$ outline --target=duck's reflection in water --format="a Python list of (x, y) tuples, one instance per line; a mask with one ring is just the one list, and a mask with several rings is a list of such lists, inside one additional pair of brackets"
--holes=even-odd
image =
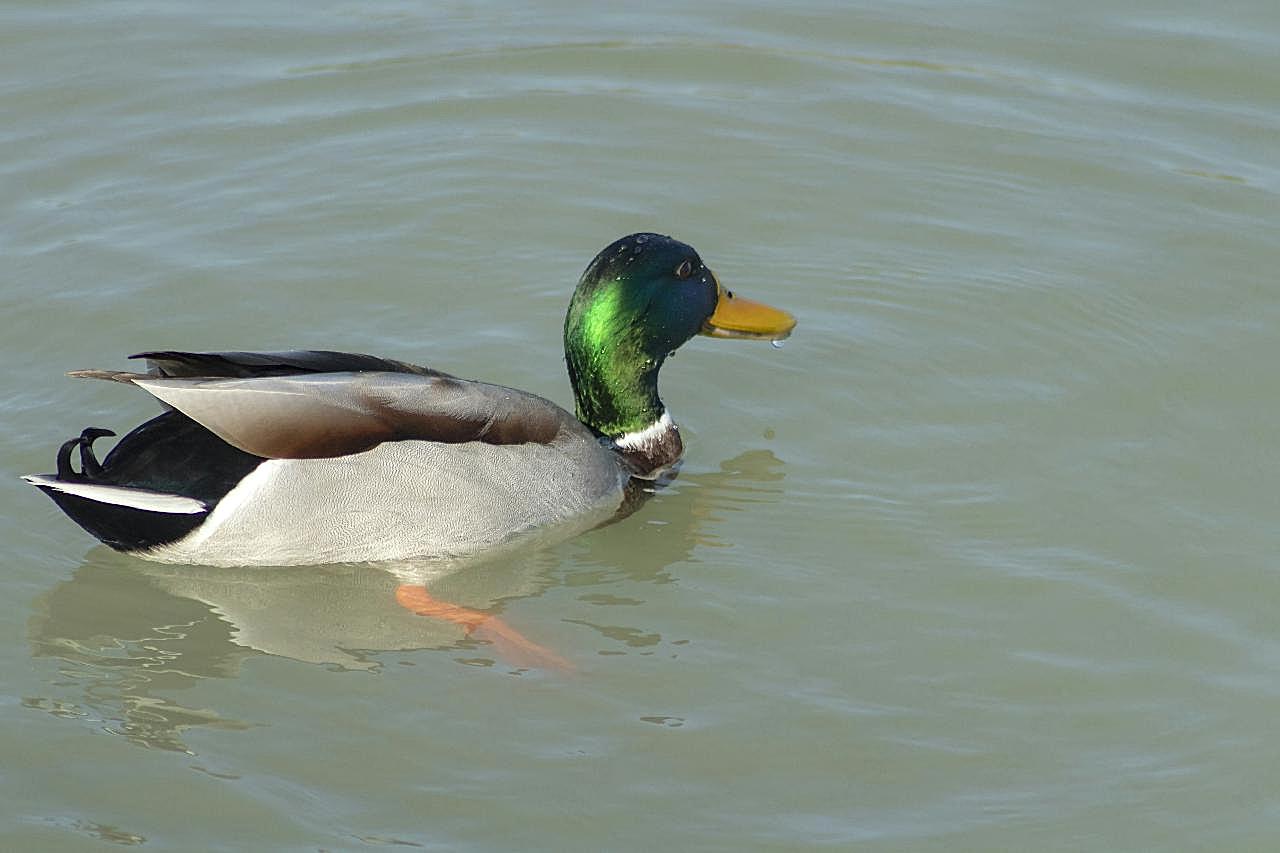
[[(714, 523), (723, 512), (781, 498), (782, 463), (767, 451), (752, 451), (722, 464), (719, 472), (685, 475), (627, 524), (652, 524), (639, 560), (634, 539), (610, 529), (575, 539), (571, 545), (547, 551), (545, 537), (471, 560), (235, 569), (154, 564), (96, 547), (75, 574), (37, 599), (29, 626), (34, 655), (58, 658), (63, 662), (52, 688), (62, 698), (70, 687), (78, 699), (29, 697), (26, 704), (62, 716), (87, 718), (146, 746), (186, 751), (180, 732), (192, 726), (238, 728), (246, 726), (210, 710), (184, 706), (168, 698), (206, 679), (235, 677), (246, 656), (266, 654), (348, 670), (377, 670), (380, 652), (426, 649), (464, 650), (466, 662), (514, 668), (572, 672), (569, 660), (502, 619), (507, 602), (537, 594), (555, 582), (581, 587), (621, 576), (636, 581), (663, 582), (669, 566), (688, 558), (695, 547), (719, 545)], [(575, 565), (570, 578), (556, 571), (568, 558)], [(561, 540), (577, 531), (561, 529), (551, 535)]]
[[(211, 710), (184, 706), (169, 698), (210, 678), (235, 677), (245, 657), (267, 654), (349, 670), (379, 669), (378, 652), (436, 648), (467, 649), (471, 662), (496, 663), (483, 657), (482, 644), (492, 642), (495, 655), (510, 654), (513, 666), (569, 667), (563, 658), (522, 637), (496, 615), (502, 600), (537, 594), (545, 584), (550, 555), (534, 551), (465, 567), (434, 567), (440, 576), (428, 579), (426, 566), (413, 566), (413, 584), (405, 583), (408, 565), (395, 574), (384, 566), (366, 565), (233, 569), (151, 564), (96, 548), (74, 576), (38, 598), (29, 626), (34, 655), (59, 658), (63, 663), (52, 687), (63, 697), (70, 686), (83, 697), (76, 700), (30, 697), (26, 704), (62, 716), (87, 718), (142, 745), (186, 751), (179, 733), (192, 726), (243, 727)], [(397, 603), (398, 595), (417, 605), (428, 599), (440, 612), (424, 617)]]

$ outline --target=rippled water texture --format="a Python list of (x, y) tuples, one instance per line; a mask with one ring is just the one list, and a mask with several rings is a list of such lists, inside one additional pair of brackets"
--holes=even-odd
[[(1268, 850), (1280, 845), (1275, 736), (1280, 708), (1280, 499), (1276, 198), (1280, 189), (1280, 5), (1237, 3), (675, 3), (598, 12), (572, 3), (6, 3), (0, 10), (0, 210), (4, 595), (0, 597), (0, 848), (29, 851), (140, 845), (149, 850), (357, 850), (399, 845), (445, 850)], [(632, 230), (661, 230), (694, 244), (729, 287), (796, 312), (800, 325), (787, 346), (698, 339), (663, 371), (663, 395), (683, 426), (689, 459), (678, 481), (628, 520), (561, 544), (464, 566), (346, 566), (254, 571), (152, 565), (98, 548), (17, 474), (50, 470), (56, 445), (88, 424), (127, 430), (155, 406), (125, 386), (64, 379), (66, 369), (117, 366), (139, 349), (328, 348), (380, 353), (570, 401), (559, 337), (571, 285), (599, 247)], [(407, 578), (466, 619), (496, 613), (480, 630), (396, 605)]]

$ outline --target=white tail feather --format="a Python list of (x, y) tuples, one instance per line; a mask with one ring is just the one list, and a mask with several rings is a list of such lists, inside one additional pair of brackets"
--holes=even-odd
[(98, 502), (149, 511), (174, 514), (195, 514), (207, 511), (207, 505), (197, 499), (171, 494), (118, 486), (62, 481), (47, 475), (24, 475), (21, 479), (35, 486), (49, 488)]

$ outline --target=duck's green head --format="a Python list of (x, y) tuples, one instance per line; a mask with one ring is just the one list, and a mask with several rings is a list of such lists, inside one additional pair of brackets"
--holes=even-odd
[(717, 337), (781, 340), (789, 335), (796, 322), (788, 313), (734, 295), (724, 288), (692, 247), (667, 236), (640, 232), (619, 239), (600, 252), (583, 273), (569, 307), (565, 324), (565, 351), (579, 419), (600, 434), (615, 437), (643, 430), (658, 421), (664, 410), (657, 393), (657, 374), (666, 357), (697, 333)]

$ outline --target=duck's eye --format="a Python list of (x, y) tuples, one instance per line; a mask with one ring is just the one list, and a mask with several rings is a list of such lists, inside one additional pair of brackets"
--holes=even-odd
[(678, 266), (675, 271), (675, 275), (680, 279), (686, 279), (692, 274), (693, 268), (693, 263), (688, 259), (684, 259)]

